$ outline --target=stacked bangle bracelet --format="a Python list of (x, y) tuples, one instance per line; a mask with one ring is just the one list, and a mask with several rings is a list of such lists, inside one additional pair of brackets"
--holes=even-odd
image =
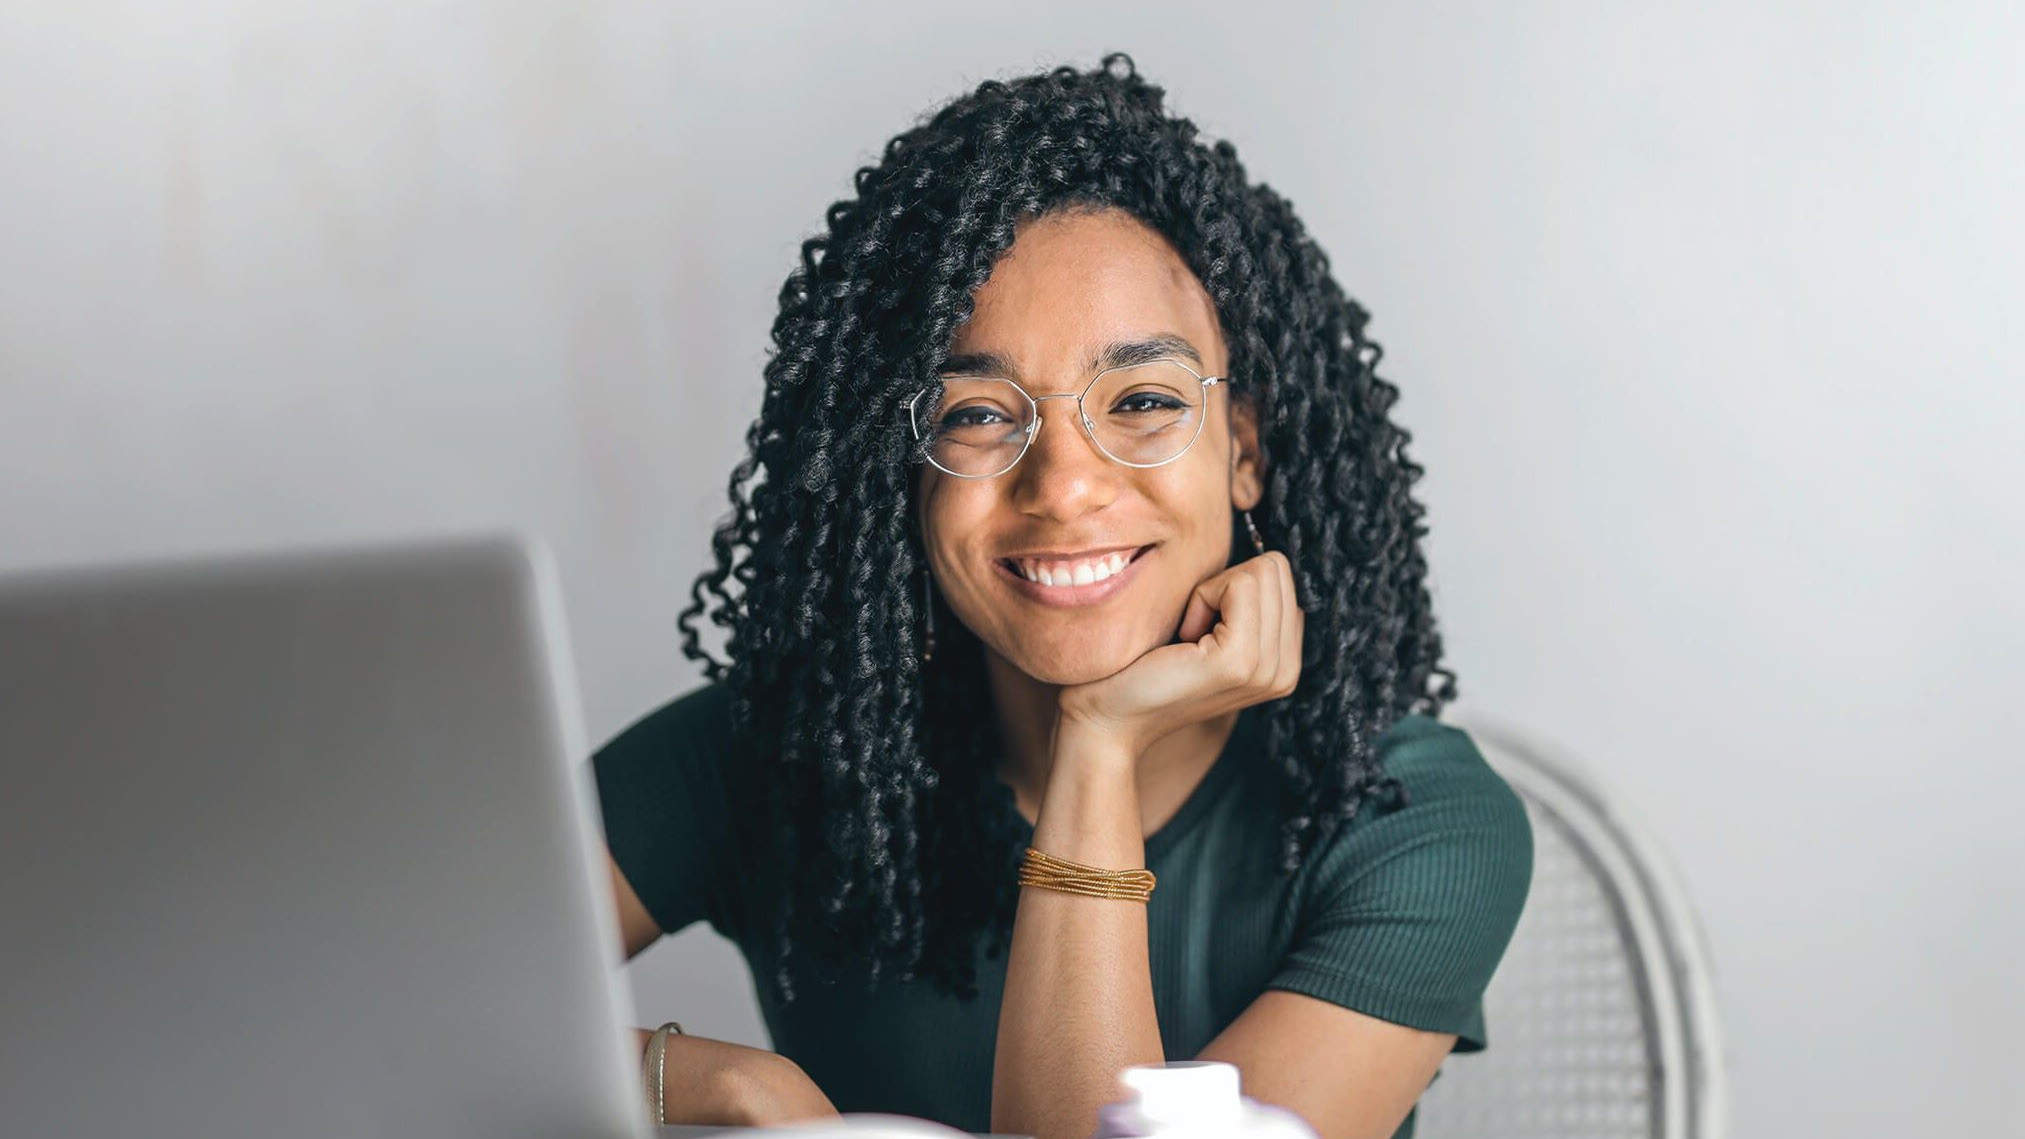
[(1146, 869), (1111, 870), (1079, 864), (1051, 856), (1029, 847), (1025, 852), (1018, 876), (1019, 886), (1033, 886), (1088, 897), (1147, 902), (1155, 885), (1155, 876)]
[(665, 1055), (667, 1038), (670, 1033), (682, 1034), (683, 1030), (679, 1023), (671, 1021), (663, 1024), (652, 1033), (643, 1058), (643, 1082), (648, 1093), (648, 1104), (653, 1122), (658, 1125), (668, 1122), (665, 1116)]

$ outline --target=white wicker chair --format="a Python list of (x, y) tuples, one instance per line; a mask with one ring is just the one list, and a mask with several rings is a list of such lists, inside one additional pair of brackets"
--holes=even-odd
[(1526, 909), (1484, 1001), (1489, 1050), (1451, 1058), (1419, 1104), (1415, 1139), (1724, 1139), (1727, 1121), (1725, 1066), (1708, 956), (1692, 909), (1659, 848), (1593, 780), (1564, 763), (1550, 760), (1500, 726), (1465, 717), (1460, 723), (1526, 804), (1535, 834), (1535, 871)]

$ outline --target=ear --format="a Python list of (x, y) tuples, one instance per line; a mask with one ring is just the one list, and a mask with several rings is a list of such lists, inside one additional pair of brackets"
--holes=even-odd
[(1230, 404), (1232, 425), (1231, 474), (1230, 483), (1233, 510), (1250, 510), (1262, 500), (1265, 462), (1260, 443), (1257, 410), (1250, 400), (1231, 400)]

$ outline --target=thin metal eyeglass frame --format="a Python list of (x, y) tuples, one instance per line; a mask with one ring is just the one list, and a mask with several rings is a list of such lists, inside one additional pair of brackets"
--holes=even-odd
[[(1039, 405), (1046, 400), (1073, 399), (1076, 404), (1076, 413), (1086, 435), (1099, 454), (1113, 462), (1136, 469), (1153, 469), (1175, 461), (1189, 450), (1199, 438), (1207, 421), (1208, 388), (1228, 382), (1228, 377), (1217, 376), (1203, 377), (1178, 357), (1158, 357), (1104, 369), (1095, 375), (1080, 393), (1060, 393), (1034, 397), (1018, 384), (999, 376), (951, 375), (943, 379), (990, 379), (1005, 383), (1023, 396), (1031, 405), (1031, 423), (1025, 430), (1021, 450), (1004, 468), (990, 474), (966, 474), (951, 470), (935, 460), (931, 449), (927, 456), (929, 462), (939, 470), (954, 477), (972, 479), (996, 478), (1012, 470), (1028, 453), (1044, 422)], [(1196, 378), (1202, 389), (1204, 414), (1198, 417), (1195, 433), (1174, 455), (1154, 463), (1133, 463), (1113, 455), (1096, 437), (1094, 425), (1085, 412), (1083, 400), (1107, 374), (1156, 363), (1172, 363)], [(910, 431), (917, 442), (924, 438), (917, 407), (918, 401), (932, 390), (925, 388), (900, 403), (908, 413)]]

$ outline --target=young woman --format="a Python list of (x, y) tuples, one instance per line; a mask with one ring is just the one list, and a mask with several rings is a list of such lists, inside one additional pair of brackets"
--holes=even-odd
[[(594, 758), (628, 953), (702, 919), (737, 943), (751, 966), (776, 1054), (670, 1034), (658, 1074), (668, 1120), (771, 1122), (838, 1110), (910, 1113), (965, 1128), (1081, 1139), (1127, 1064), (1210, 1056), (1238, 1064), (1249, 1095), (1297, 1110), (1329, 1139), (1411, 1134), (1411, 1108), (1447, 1054), (1485, 1046), (1480, 998), (1515, 925), (1530, 880), (1531, 836), (1520, 804), (1462, 733), (1433, 719), (1453, 691), (1430, 606), (1412, 464), (1365, 323), (1284, 198), (1247, 178), (1230, 144), (1205, 145), (1122, 54), (1087, 72), (1066, 68), (982, 86), (895, 139), (828, 216), (781, 292), (764, 402), (682, 629), (711, 681), (633, 725)], [(721, 661), (702, 645), (705, 622), (727, 632)]]

